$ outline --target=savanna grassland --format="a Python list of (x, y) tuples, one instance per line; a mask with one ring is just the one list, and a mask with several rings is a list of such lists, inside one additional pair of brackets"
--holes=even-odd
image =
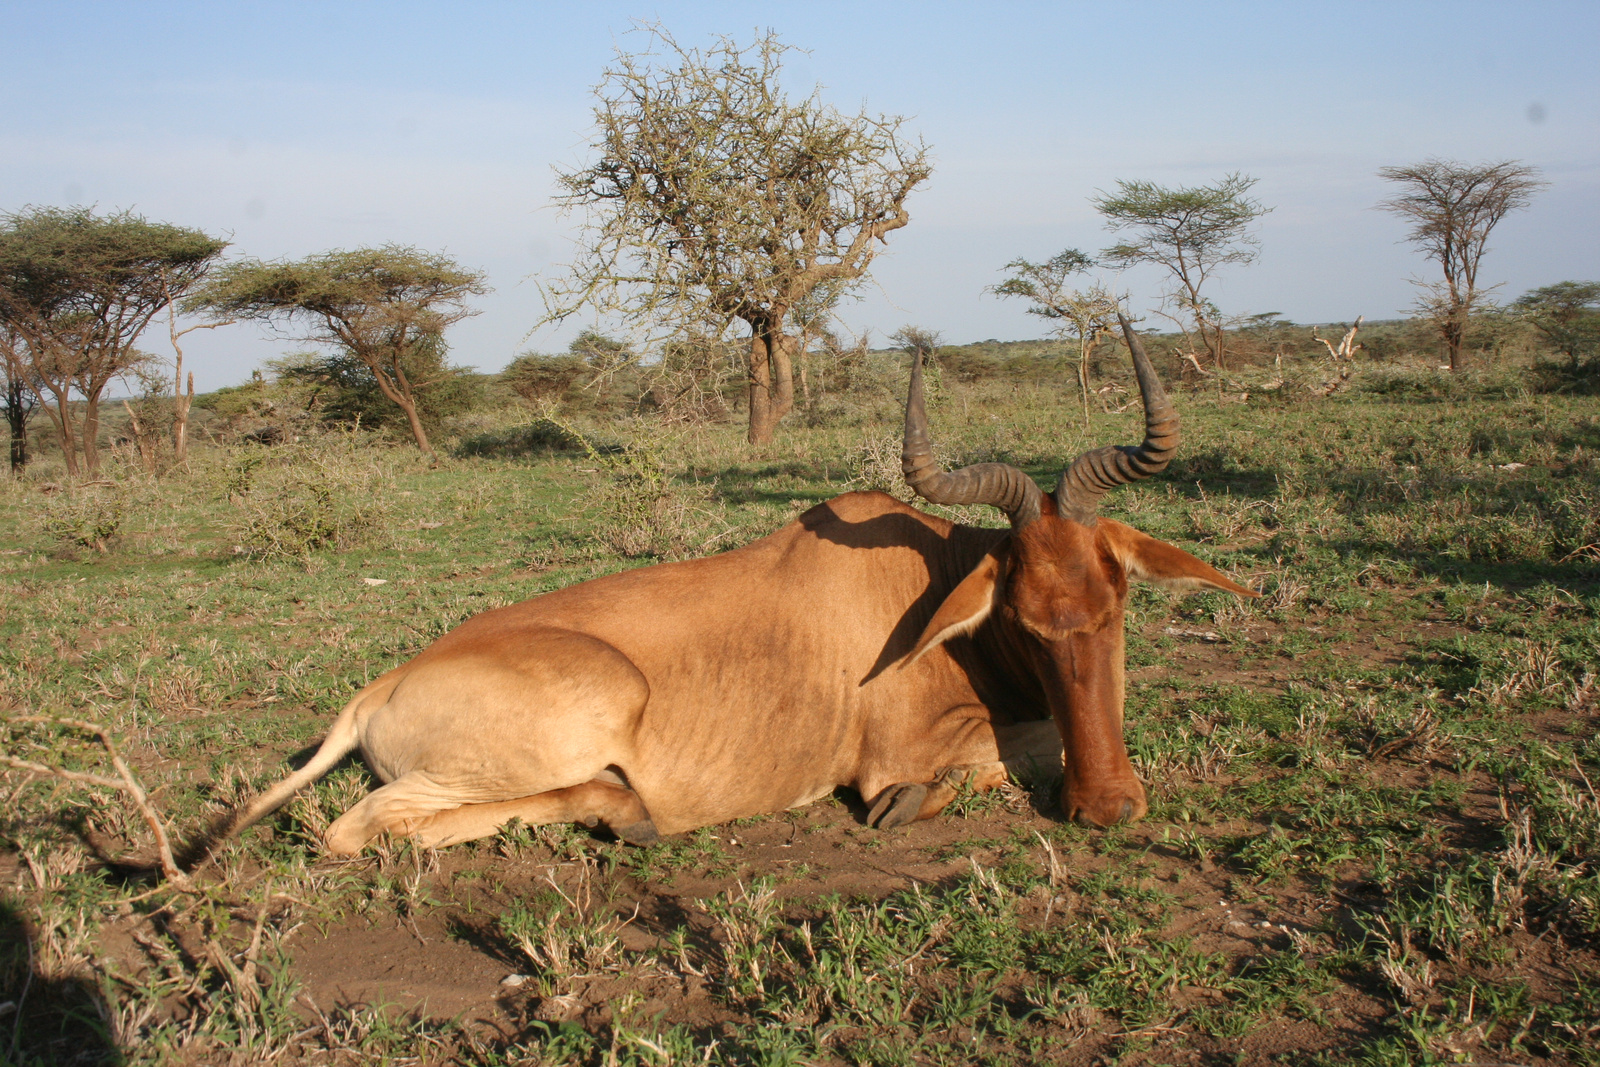
[[(1257, 602), (1138, 588), (1128, 606), (1127, 742), (1151, 796), (1148, 819), (1102, 833), (1060, 821), (1052, 776), (960, 800), (939, 818), (889, 832), (866, 828), (856, 795), (632, 848), (581, 828), (515, 826), (495, 839), (429, 853), (392, 841), (344, 863), (320, 858), (317, 834), (374, 782), (352, 761), (220, 853), (183, 892), (152, 874), (152, 833), (121, 791), (10, 766), (0, 784), (0, 1059), (13, 1063), (1069, 1063), (1600, 1063), (1600, 406), (1593, 398), (1531, 391), (1521, 369), (1454, 377), (1399, 364), (1365, 369), (1332, 397), (1178, 391), (1185, 443), (1166, 475), (1118, 491), (1104, 511), (1200, 556), (1265, 592)], [(156, 479), (126, 455), (100, 485), (71, 486), (42, 468), (0, 484), (0, 695), (7, 755), (45, 767), (114, 776), (106, 747), (62, 718), (102, 724), (178, 843), (306, 752), (354, 690), (471, 615), (604, 573), (744, 544), (848, 487), (898, 490), (897, 381), (795, 418), (768, 451), (743, 445), (738, 427), (578, 415), (552, 422), (512, 406), (456, 420), (443, 467), (363, 432), (328, 431), (273, 446), (218, 442)], [(957, 381), (948, 373), (929, 406), (936, 440), (950, 463), (1004, 458), (1051, 487), (1063, 462), (1090, 445), (1139, 438), (1138, 408), (1097, 410), (1086, 429), (1070, 394), (1051, 381)]]

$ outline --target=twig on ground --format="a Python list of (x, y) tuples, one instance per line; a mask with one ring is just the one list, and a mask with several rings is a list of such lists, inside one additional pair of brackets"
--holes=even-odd
[(257, 974), (257, 961), (261, 946), (263, 929), (272, 903), (272, 883), (269, 881), (265, 890), (261, 906), (257, 914), (241, 977), (245, 986), (252, 990), (252, 995), (259, 997), (259, 986)]
[(176, 888), (186, 892), (196, 892), (197, 888), (190, 878), (176, 863), (164, 825), (151, 803), (147, 794), (120, 754), (107, 728), (99, 724), (83, 720), (37, 715), (11, 717), (7, 722), (31, 722), (48, 723), (94, 734), (105, 749), (120, 780), (56, 767), (7, 755), (0, 755), (0, 762), (13, 767), (76, 782), (114, 789), (128, 795), (151, 830), (156, 842), (163, 877)]

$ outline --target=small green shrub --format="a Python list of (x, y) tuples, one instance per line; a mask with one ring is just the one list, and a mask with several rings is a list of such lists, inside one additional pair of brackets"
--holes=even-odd
[(254, 486), (257, 473), (268, 457), (262, 448), (246, 447), (234, 452), (227, 461), (222, 477), (224, 490), (230, 502), (239, 502), (249, 495)]
[(224, 476), (225, 487), (236, 508), (236, 517), (219, 524), (238, 540), (234, 551), (258, 559), (280, 559), (304, 563), (318, 550), (329, 548), (346, 549), (374, 543), (385, 533), (389, 505), (372, 493), (385, 477), (368, 456), (356, 451), (352, 438), (342, 435), (287, 446), (229, 465)]
[(547, 355), (530, 352), (519, 356), (501, 372), (502, 381), (523, 399), (533, 402), (560, 400), (590, 372), (589, 366), (581, 357), (574, 355)]
[(70, 550), (89, 548), (102, 555), (108, 553), (114, 545), (127, 513), (128, 504), (125, 492), (121, 488), (83, 487), (65, 491), (52, 498), (43, 509), (41, 523), (44, 531), (63, 548)]
[(594, 538), (607, 549), (629, 558), (686, 559), (712, 552), (739, 531), (727, 520), (725, 509), (713, 499), (714, 485), (684, 481), (674, 477), (657, 440), (643, 436), (615, 445), (597, 444), (551, 410), (544, 419), (578, 442), (605, 477), (588, 495), (585, 510), (597, 516)]
[(505, 458), (584, 450), (583, 440), (564, 427), (546, 418), (537, 418), (532, 423), (481, 431), (462, 439), (457, 451), (459, 455)]

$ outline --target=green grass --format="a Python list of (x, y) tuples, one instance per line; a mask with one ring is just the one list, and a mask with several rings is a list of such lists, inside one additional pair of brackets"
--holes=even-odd
[[(1329, 1063), (1600, 1062), (1600, 716), (1595, 677), (1600, 661), (1600, 417), (1591, 400), (1494, 390), (1421, 398), (1388, 377), (1316, 405), (1180, 399), (1187, 442), (1167, 476), (1119, 491), (1106, 511), (1259, 585), (1261, 601), (1137, 590), (1129, 603), (1128, 745), (1152, 800), (1146, 823), (1097, 834), (1054, 820), (1050, 787), (959, 797), (937, 827), (879, 835), (835, 804), (629, 848), (568, 827), (522, 828), (435, 855), (390, 843), (351, 865), (319, 862), (316, 835), (372, 783), (360, 766), (344, 766), (226, 851), (193, 896), (159, 889), (121, 856), (148, 857), (150, 832), (115, 791), (1, 773), (0, 1003), (24, 1001), (13, 1054), (10, 1015), (0, 1015), (0, 1060), (200, 1063), (277, 1056), (278, 1062), (745, 1063), (1325, 1062)], [(199, 447), (188, 468), (152, 481), (124, 462), (109, 487), (59, 488), (48, 466), (0, 486), (0, 690), (8, 755), (90, 773), (110, 773), (93, 738), (20, 716), (67, 716), (106, 723), (178, 838), (284, 770), (356, 688), (472, 615), (606, 572), (743, 544), (847, 486), (892, 486), (899, 457), (889, 390), (833, 421), (796, 419), (771, 450), (748, 450), (732, 425), (661, 430), (632, 420), (581, 423), (596, 452), (558, 451), (527, 415), (475, 416), (440, 471), (381, 441), (329, 436), (282, 449)], [(471, 943), (527, 982), (502, 995), (499, 1027), (410, 1004), (312, 1001), (294, 959), (295, 931), (361, 928)], [(931, 417), (947, 461), (1006, 458), (1052, 486), (1063, 462), (1087, 446), (1136, 437), (1135, 414), (1063, 420), (1061, 395), (1030, 384), (944, 384)], [(810, 848), (798, 866), (775, 863), (789, 843)], [(952, 509), (959, 519), (1001, 524), (978, 509)], [(876, 888), (837, 895), (828, 878)]]

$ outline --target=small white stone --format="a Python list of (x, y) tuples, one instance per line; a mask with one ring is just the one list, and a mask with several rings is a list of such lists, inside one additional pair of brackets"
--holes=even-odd
[(369, 586), (380, 586), (388, 583), (388, 580), (384, 579), (366, 577), (361, 579), (363, 583)]
[(521, 974), (512, 974), (503, 978), (499, 984), (504, 987), (515, 988), (522, 986), (529, 980), (529, 976)]

